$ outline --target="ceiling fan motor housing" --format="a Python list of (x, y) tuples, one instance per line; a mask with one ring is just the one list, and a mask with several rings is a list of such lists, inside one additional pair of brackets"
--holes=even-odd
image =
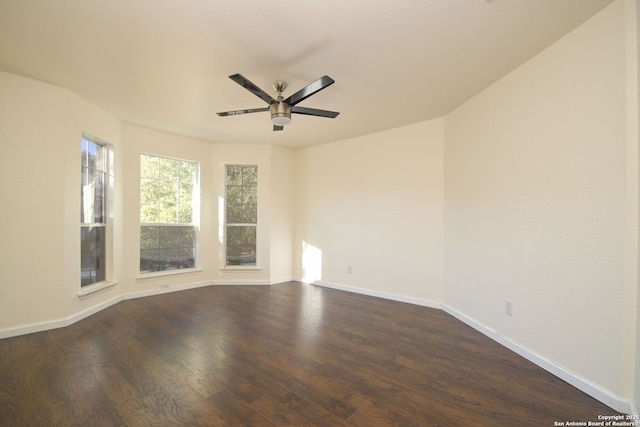
[(291, 106), (281, 100), (277, 100), (279, 101), (270, 105), (269, 109), (271, 116), (272, 123), (277, 126), (283, 126), (289, 124), (291, 120)]

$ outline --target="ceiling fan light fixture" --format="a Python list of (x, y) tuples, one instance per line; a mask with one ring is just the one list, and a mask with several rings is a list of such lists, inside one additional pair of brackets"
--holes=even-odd
[(276, 117), (272, 117), (272, 124), (276, 125), (277, 126), (284, 126), (290, 123), (291, 122), (291, 118), (286, 116), (274, 116)]
[(276, 126), (285, 126), (291, 122), (291, 106), (283, 102), (278, 102), (270, 105), (270, 111), (272, 124)]

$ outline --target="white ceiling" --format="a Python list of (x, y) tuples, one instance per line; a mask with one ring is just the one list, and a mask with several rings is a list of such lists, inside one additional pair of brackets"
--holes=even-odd
[[(273, 144), (298, 148), (339, 140), (443, 116), (554, 42), (606, 6), (610, 0), (139, 0), (0, 0), (0, 69), (63, 86), (126, 121), (216, 142)], [(284, 79), (289, 85), (285, 98), (326, 73), (337, 82), (298, 105), (342, 112), (336, 119), (295, 115), (283, 132), (273, 132), (268, 112), (230, 117), (217, 117), (217, 111), (264, 107), (265, 103), (227, 77), (238, 72), (272, 95), (271, 83)]]

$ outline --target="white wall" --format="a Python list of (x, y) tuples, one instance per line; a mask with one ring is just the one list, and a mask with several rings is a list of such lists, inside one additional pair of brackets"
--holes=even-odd
[[(212, 143), (125, 123), (123, 127), (124, 161), (124, 187), (123, 191), (124, 205), (124, 249), (122, 255), (124, 266), (123, 291), (127, 294), (154, 290), (161, 286), (174, 286), (204, 283), (211, 279), (211, 275), (216, 265), (216, 260), (212, 253), (218, 248), (213, 245), (212, 236), (218, 231), (214, 223), (216, 213), (212, 204), (216, 199), (213, 189), (212, 174)], [(143, 278), (139, 278), (140, 224), (140, 202), (139, 198), (140, 178), (140, 154), (148, 154), (196, 162), (199, 164), (201, 204), (201, 220), (198, 244), (199, 245), (198, 264), (200, 271)]]
[(217, 207), (219, 214), (216, 219), (215, 223), (223, 224), (223, 215), (225, 188), (224, 178), (226, 164), (257, 165), (258, 169), (258, 201), (257, 260), (258, 268), (254, 270), (238, 270), (231, 268), (225, 269), (222, 229), (216, 236), (219, 247), (217, 252), (218, 260), (218, 267), (214, 273), (214, 279), (221, 283), (254, 284), (270, 284), (271, 249), (270, 238), (271, 221), (273, 216), (271, 200), (271, 182), (272, 178), (271, 169), (271, 146), (261, 145), (215, 144), (213, 152), (215, 192), (218, 203)]
[(634, 366), (632, 372), (634, 384), (633, 399), (633, 405), (632, 409), (635, 414), (640, 414), (640, 340), (638, 336), (640, 332), (640, 257), (640, 241), (639, 237), (640, 227), (640, 208), (639, 203), (640, 189), (640, 0), (630, 0), (625, 3), (627, 15), (627, 40), (628, 44), (627, 54), (629, 58), (627, 83), (629, 88), (628, 93), (628, 113), (629, 121), (627, 125), (628, 133), (628, 151), (629, 155), (628, 162), (635, 165), (635, 171), (627, 170), (631, 172), (627, 179), (636, 182), (635, 203), (630, 211), (630, 223), (635, 219), (637, 227), (635, 231), (635, 244), (636, 252), (634, 257), (630, 257), (628, 264), (635, 266), (635, 281), (637, 285), (635, 289), (635, 298), (632, 292), (628, 300), (635, 301), (635, 348), (630, 352), (635, 354)]
[[(65, 89), (6, 73), (0, 73), (0, 118), (0, 186), (5, 208), (1, 227), (0, 264), (3, 274), (0, 285), (0, 338), (68, 325), (123, 299), (196, 286), (214, 284), (270, 284), (291, 279), (293, 218), (292, 191), (292, 152), (287, 149), (269, 146), (218, 144), (124, 123)], [(139, 277), (139, 159), (141, 152), (194, 161), (200, 163), (201, 209), (198, 271), (154, 277)], [(110, 222), (114, 229), (111, 256), (113, 287), (80, 299), (80, 141), (83, 133), (113, 145), (115, 182)], [(259, 225), (258, 268), (250, 270), (225, 269), (223, 240), (219, 223), (224, 200), (224, 166), (229, 163), (259, 165)]]
[(271, 200), (270, 207), (271, 211), (270, 242), (270, 274), (272, 283), (278, 283), (292, 280), (293, 262), (294, 184), (296, 178), (293, 173), (294, 154), (291, 150), (275, 146), (271, 150)]
[[(157, 293), (167, 284), (178, 288), (210, 283), (267, 284), (295, 277), (370, 293), (444, 306), (570, 373), (592, 389), (640, 408), (640, 364), (638, 268), (638, 54), (630, 55), (630, 35), (637, 38), (638, 0), (617, 0), (609, 8), (444, 118), (294, 152), (277, 147), (212, 143), (119, 122), (116, 118), (62, 88), (0, 72), (0, 186), (4, 209), (0, 250), (0, 337), (63, 325), (125, 297)], [(202, 209), (199, 271), (154, 279), (138, 279), (139, 221), (139, 156), (142, 152), (199, 161), (201, 167)], [(113, 144), (116, 158), (116, 182), (114, 206), (114, 278), (120, 284), (88, 298), (79, 299), (79, 140), (83, 132)], [(259, 269), (234, 271), (222, 268), (224, 255), (219, 225), (226, 163), (259, 165)], [(504, 299), (514, 300), (514, 316), (504, 315)]]
[[(319, 280), (325, 284), (354, 287), (386, 294), (406, 296), (426, 301), (440, 301), (442, 297), (443, 169), (443, 120), (434, 120), (387, 131), (315, 147), (296, 152), (296, 229), (294, 245), (296, 256), (294, 276), (307, 280)], [(311, 262), (308, 253), (301, 253), (304, 244), (321, 257), (321, 273), (308, 278), (303, 264)], [(348, 266), (352, 267), (352, 273), (348, 274)]]
[[(78, 293), (80, 286), (80, 143), (83, 132), (99, 138), (113, 145), (116, 151), (120, 149), (120, 125), (116, 118), (62, 88), (0, 72), (0, 115), (2, 122), (0, 129), (0, 192), (2, 196), (3, 220), (0, 224), (1, 243), (0, 248), (0, 268), (2, 275), (0, 286), (0, 336), (11, 335), (10, 329), (18, 327), (26, 328), (48, 322), (56, 326), (64, 326), (66, 318), (109, 300), (117, 293), (117, 287), (87, 300), (80, 300)], [(121, 208), (120, 201), (116, 199), (114, 205), (116, 216)], [(120, 223), (115, 220), (116, 235), (121, 232)], [(114, 274), (119, 275), (120, 265), (116, 263)]]
[[(123, 250), (123, 214), (122, 194), (123, 182), (121, 122), (116, 118), (74, 94), (69, 93), (67, 100), (67, 114), (64, 137), (66, 154), (65, 171), (66, 180), (65, 189), (64, 238), (65, 256), (64, 260), (67, 307), (67, 316), (78, 319), (81, 312), (83, 315), (93, 314), (95, 307), (105, 306), (117, 302), (122, 291), (119, 281), (122, 277), (123, 262), (119, 255)], [(107, 280), (117, 282), (115, 287), (101, 293), (78, 299), (80, 260), (80, 211), (79, 213), (81, 179), (78, 170), (79, 155), (78, 138), (81, 133), (111, 145), (114, 175), (112, 193), (108, 202), (110, 206), (108, 214), (107, 225), (112, 228), (112, 234), (107, 236)]]
[[(287, 149), (261, 145), (245, 145), (213, 143), (130, 124), (123, 124), (123, 140), (125, 144), (125, 198), (124, 285), (124, 293), (143, 295), (157, 291), (164, 285), (176, 288), (210, 284), (270, 284), (291, 279), (291, 233), (292, 228), (291, 201), (291, 152)], [(139, 158), (142, 153), (164, 156), (198, 162), (200, 167), (200, 201), (201, 209), (198, 262), (199, 271), (149, 277), (139, 277)], [(227, 164), (257, 165), (259, 177), (258, 192), (258, 246), (257, 250), (258, 268), (254, 269), (225, 268), (224, 237), (224, 226), (225, 168)]]
[[(447, 116), (445, 120), (445, 303), (477, 322), (588, 381), (624, 399), (630, 398), (631, 349), (635, 339), (633, 326), (624, 321), (634, 304), (624, 298), (635, 284), (628, 281), (625, 275), (626, 234), (629, 230), (625, 220), (628, 186), (637, 187), (637, 181), (627, 180), (626, 106), (624, 4), (618, 0), (579, 28)], [(505, 299), (514, 300), (514, 316), (505, 316)]]

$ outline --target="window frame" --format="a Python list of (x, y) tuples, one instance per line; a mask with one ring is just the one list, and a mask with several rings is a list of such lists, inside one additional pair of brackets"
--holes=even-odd
[[(85, 156), (84, 143), (99, 145), (103, 151), (101, 163), (101, 169), (91, 167), (90, 162), (81, 160), (80, 193), (80, 234), (79, 238), (80, 242), (80, 290), (78, 295), (82, 298), (103, 289), (114, 285), (112, 267), (113, 250), (112, 245), (113, 237), (112, 214), (112, 205), (114, 181), (113, 145), (89, 134), (81, 133), (81, 155)], [(83, 244), (82, 236), (85, 229), (90, 231), (96, 228), (103, 229), (99, 253), (100, 257), (99, 262), (102, 266), (103, 274), (98, 280), (83, 283), (84, 266), (83, 259), (86, 255), (82, 248)], [(101, 222), (85, 222), (87, 200), (84, 196), (87, 184), (84, 179), (89, 175), (89, 169), (98, 170), (102, 175)]]
[[(139, 190), (139, 229), (140, 236), (138, 240), (139, 244), (138, 258), (138, 278), (142, 279), (151, 277), (187, 273), (196, 271), (200, 271), (199, 264), (199, 240), (200, 218), (200, 163), (192, 160), (144, 152), (139, 154), (139, 177), (140, 181)], [(143, 222), (143, 200), (142, 191), (144, 179), (156, 179), (151, 177), (143, 176), (142, 166), (143, 156), (191, 164), (194, 168), (191, 183), (188, 185), (192, 186), (191, 195), (191, 222), (187, 223), (183, 222)], [(158, 236), (158, 248), (143, 247), (144, 227), (158, 227), (159, 236), (163, 227), (174, 227), (177, 229), (183, 227), (187, 227), (193, 230), (190, 240), (192, 244), (188, 249), (192, 250), (192, 264), (186, 267), (180, 267), (180, 261), (177, 259), (171, 260), (176, 262), (172, 268), (168, 268), (148, 270), (142, 270), (143, 265), (142, 255), (144, 250), (156, 250), (160, 251), (163, 249), (179, 252), (179, 249), (187, 249), (180, 247), (164, 248), (160, 246), (162, 242)], [(179, 198), (179, 193), (180, 183), (176, 183), (178, 188), (174, 188), (174, 193), (175, 198)], [(158, 177), (158, 183), (164, 182)], [(159, 257), (156, 261), (160, 262), (160, 253), (158, 253)], [(176, 221), (179, 215), (176, 213)]]
[[(259, 183), (259, 169), (257, 164), (230, 164), (225, 164), (224, 171), (224, 224), (223, 228), (224, 232), (223, 253), (224, 251), (223, 263), (224, 261), (223, 269), (242, 270), (255, 270), (260, 268), (259, 265), (258, 241), (259, 235), (259, 203), (258, 199)], [(229, 167), (240, 167), (242, 168), (249, 167), (254, 169), (255, 177), (255, 191), (254, 195), (255, 199), (255, 222), (229, 222)], [(254, 238), (255, 246), (252, 254), (254, 261), (250, 263), (232, 264), (229, 263), (229, 227), (250, 227), (254, 229), (255, 236)]]

